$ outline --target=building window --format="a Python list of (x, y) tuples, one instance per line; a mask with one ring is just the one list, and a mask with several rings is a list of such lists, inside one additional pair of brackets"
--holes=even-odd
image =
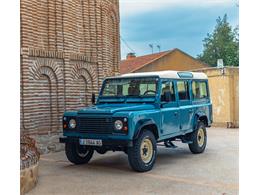
[(192, 87), (193, 99), (201, 99), (206, 98), (208, 97), (207, 88), (207, 83), (204, 81), (193, 81), (192, 83)]
[(177, 88), (178, 92), (179, 100), (188, 100), (190, 99), (189, 92), (189, 86), (188, 81), (177, 81)]

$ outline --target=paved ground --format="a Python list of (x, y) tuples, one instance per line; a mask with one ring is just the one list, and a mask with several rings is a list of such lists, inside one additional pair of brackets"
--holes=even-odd
[(200, 195), (207, 194), (219, 194), (223, 195), (232, 194), (238, 194), (238, 168), (238, 152), (239, 148), (238, 141), (238, 129), (230, 129), (210, 128), (208, 131), (208, 144), (206, 150), (203, 154), (195, 155), (190, 153), (187, 145), (180, 143), (176, 143), (179, 147), (175, 149), (167, 149), (161, 146), (159, 149), (156, 163), (152, 171), (145, 173), (137, 173), (132, 171), (128, 165), (127, 155), (121, 152), (109, 152), (104, 155), (95, 154), (90, 163), (86, 165), (75, 166), (67, 161), (64, 152), (42, 155), (40, 161), (39, 180), (37, 186), (28, 194), (32, 195), (65, 194), (134, 194), (196, 194)]

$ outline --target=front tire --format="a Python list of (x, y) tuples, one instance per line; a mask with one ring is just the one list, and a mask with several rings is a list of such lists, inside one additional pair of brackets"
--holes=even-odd
[(76, 164), (84, 164), (89, 162), (93, 155), (94, 151), (94, 150), (89, 148), (86, 146), (82, 146), (78, 143), (66, 143), (65, 146), (65, 152), (68, 160), (73, 163)]
[(192, 153), (196, 154), (204, 152), (205, 148), (206, 148), (207, 140), (207, 135), (206, 128), (204, 123), (200, 121), (197, 126), (196, 130), (191, 133), (190, 135), (190, 139), (192, 142), (193, 143), (189, 144), (189, 148)]
[(144, 172), (148, 171), (152, 169), (156, 159), (157, 151), (157, 147), (156, 140), (154, 135), (151, 131), (145, 130), (140, 134), (140, 135), (133, 143), (133, 147), (129, 147), (128, 150), (128, 159), (129, 163), (133, 170), (140, 172)]

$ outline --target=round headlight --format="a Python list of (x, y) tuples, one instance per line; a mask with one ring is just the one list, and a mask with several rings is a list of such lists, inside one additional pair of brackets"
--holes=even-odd
[(121, 130), (123, 127), (123, 122), (120, 120), (116, 120), (114, 124), (116, 130)]
[(74, 119), (70, 119), (69, 124), (70, 129), (71, 128), (75, 128), (76, 126), (76, 120)]

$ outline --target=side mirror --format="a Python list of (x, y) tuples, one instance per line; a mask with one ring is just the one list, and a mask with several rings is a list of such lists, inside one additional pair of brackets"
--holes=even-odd
[(165, 102), (169, 102), (172, 101), (172, 96), (170, 91), (166, 91), (165, 93), (164, 91)]
[(93, 92), (92, 95), (91, 100), (92, 104), (95, 104), (95, 98), (96, 100), (95, 95)]

